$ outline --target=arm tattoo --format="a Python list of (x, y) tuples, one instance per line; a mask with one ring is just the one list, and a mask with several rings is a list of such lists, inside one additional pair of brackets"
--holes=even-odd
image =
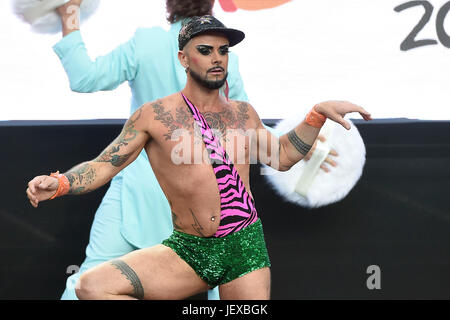
[(301, 154), (305, 156), (310, 150), (312, 147), (312, 146), (307, 144), (301, 140), (298, 136), (295, 131), (295, 129), (293, 129), (287, 134), (288, 138), (291, 143)]
[(250, 117), (249, 118), (248, 112), (249, 108), (248, 103), (242, 102), (241, 102), (238, 107), (237, 119), (239, 123), (238, 128), (245, 129), (245, 125), (247, 121)]
[(112, 165), (116, 167), (120, 167), (129, 159), (133, 152), (125, 154), (117, 154), (122, 146), (128, 145), (128, 143), (136, 138), (139, 132), (135, 128), (135, 123), (140, 117), (142, 113), (142, 109), (138, 109), (135, 116), (129, 119), (121, 133), (118, 138), (114, 141), (112, 145), (108, 148), (98, 157), (93, 161), (98, 162), (108, 162)]
[(98, 162), (110, 162), (113, 166), (118, 167), (122, 166), (130, 157), (133, 153), (129, 153), (124, 155), (115, 155), (112, 153), (118, 152), (120, 148), (121, 147), (116, 147), (112, 146), (111, 150), (107, 150), (103, 152), (101, 156), (95, 160), (93, 161)]
[(199, 222), (194, 213), (191, 208), (190, 210), (192, 215), (195, 223), (193, 224), (192, 225), (192, 226), (196, 232), (197, 231), (202, 237), (206, 237), (202, 232), (203, 228), (199, 223)]
[(91, 190), (86, 188), (86, 186), (90, 185), (94, 182), (97, 175), (96, 170), (87, 163), (83, 163), (70, 170), (64, 174), (69, 180), (70, 188), (68, 194), (77, 195), (90, 192)]
[(111, 264), (119, 270), (120, 270), (122, 274), (126, 276), (126, 278), (130, 281), (132, 286), (133, 286), (133, 294), (132, 296), (138, 299), (143, 299), (144, 297), (144, 290), (141, 282), (139, 278), (132, 268), (127, 265), (124, 261), (117, 259), (111, 261)]
[(86, 187), (92, 184), (97, 180), (97, 171), (93, 164), (96, 162), (108, 162), (117, 167), (121, 166), (129, 159), (133, 152), (126, 154), (117, 154), (122, 146), (126, 146), (131, 141), (137, 137), (138, 132), (135, 128), (135, 124), (142, 114), (142, 109), (139, 109), (127, 122), (118, 138), (98, 157), (92, 161), (83, 163), (75, 167), (64, 174), (67, 178), (70, 185), (69, 194), (76, 195), (87, 193), (93, 190)]
[(83, 194), (92, 191), (86, 187), (92, 185), (95, 181), (97, 177), (97, 172), (92, 162), (108, 162), (117, 167), (121, 166), (129, 159), (133, 152), (123, 155), (117, 154), (122, 146), (126, 146), (131, 141), (137, 137), (139, 131), (135, 130), (135, 122), (140, 118), (143, 109), (139, 109), (127, 122), (119, 136), (112, 145), (105, 150), (101, 155), (91, 162), (83, 163), (68, 171), (65, 175), (68, 179), (70, 185), (69, 194), (76, 195)]

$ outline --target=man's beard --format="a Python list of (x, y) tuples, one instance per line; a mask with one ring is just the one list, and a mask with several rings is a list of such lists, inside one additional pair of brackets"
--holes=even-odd
[(228, 73), (229, 72), (225, 73), (225, 74), (224, 78), (220, 80), (207, 80), (205, 75), (205, 78), (202, 78), (201, 75), (189, 69), (189, 73), (191, 76), (197, 83), (206, 88), (212, 90), (220, 89), (225, 83), (227, 79)]

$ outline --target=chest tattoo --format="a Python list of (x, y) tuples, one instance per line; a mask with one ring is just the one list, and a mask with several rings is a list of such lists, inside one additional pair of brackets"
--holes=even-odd
[[(249, 119), (248, 112), (249, 107), (247, 103), (242, 102), (238, 105), (236, 110), (231, 110), (227, 109), (217, 112), (211, 112), (207, 111), (202, 113), (209, 126), (216, 132), (221, 134), (222, 138), (226, 136), (226, 131), (230, 129), (241, 129), (245, 131), (247, 120)], [(175, 109), (174, 113), (166, 110), (161, 102), (157, 101), (151, 105), (155, 114), (154, 119), (159, 121), (168, 129), (167, 133), (163, 134), (165, 140), (170, 140), (175, 130), (180, 129), (184, 129), (189, 130), (193, 128), (194, 122), (192, 115), (186, 106), (180, 106)], [(197, 133), (198, 129), (193, 131)]]

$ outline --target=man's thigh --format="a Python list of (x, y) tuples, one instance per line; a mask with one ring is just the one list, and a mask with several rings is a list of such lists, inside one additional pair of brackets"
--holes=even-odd
[(224, 284), (219, 287), (220, 297), (223, 300), (266, 300), (270, 299), (271, 273), (269, 267), (265, 267), (251, 272), (243, 276)]
[(82, 278), (80, 284), (82, 290), (84, 282), (105, 293), (113, 295), (124, 295), (135, 296), (138, 288), (143, 290), (143, 299), (183, 299), (199, 293), (204, 292), (209, 289), (208, 285), (196, 274), (194, 270), (171, 249), (163, 245), (157, 245), (152, 247), (134, 251), (124, 256), (114, 260), (103, 263), (92, 269), (87, 271), (84, 276), (86, 281)]

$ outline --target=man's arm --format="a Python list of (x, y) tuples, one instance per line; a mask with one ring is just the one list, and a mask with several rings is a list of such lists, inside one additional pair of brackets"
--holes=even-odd
[[(102, 186), (112, 179), (115, 175), (129, 164), (135, 160), (150, 138), (148, 130), (148, 117), (146, 117), (147, 105), (144, 105), (135, 112), (125, 124), (120, 134), (98, 157), (93, 160), (81, 163), (63, 174), (64, 181), (68, 183), (68, 194), (76, 195), (90, 192)], [(39, 202), (50, 199), (57, 192), (59, 185), (59, 179), (53, 176), (43, 176), (36, 177), (28, 183), (27, 195), (32, 205), (37, 208)]]
[(130, 81), (135, 78), (137, 70), (137, 64), (135, 52), (135, 43), (134, 38), (121, 45), (111, 52), (92, 61), (88, 54), (80, 33), (79, 14), (79, 7), (82, 0), (71, 0), (66, 4), (56, 9), (61, 18), (63, 34), (63, 39), (56, 44), (53, 48), (60, 59), (69, 79), (71, 91), (80, 92), (94, 92), (104, 90), (112, 90), (116, 88), (125, 81)]
[[(256, 145), (257, 157), (258, 161), (280, 171), (287, 171), (295, 164), (304, 158), (310, 151), (320, 132), (320, 127), (313, 126), (306, 119), (288, 133), (278, 138), (266, 129), (263, 125), (259, 117), (253, 108), (250, 108), (250, 117), (256, 121), (257, 134), (255, 135), (253, 141)], [(373, 120), (369, 113), (360, 106), (344, 101), (328, 101), (315, 105), (313, 110), (324, 117), (340, 124), (348, 130), (351, 128), (350, 124), (344, 120), (344, 116), (348, 113), (355, 112), (359, 112), (365, 121)]]

